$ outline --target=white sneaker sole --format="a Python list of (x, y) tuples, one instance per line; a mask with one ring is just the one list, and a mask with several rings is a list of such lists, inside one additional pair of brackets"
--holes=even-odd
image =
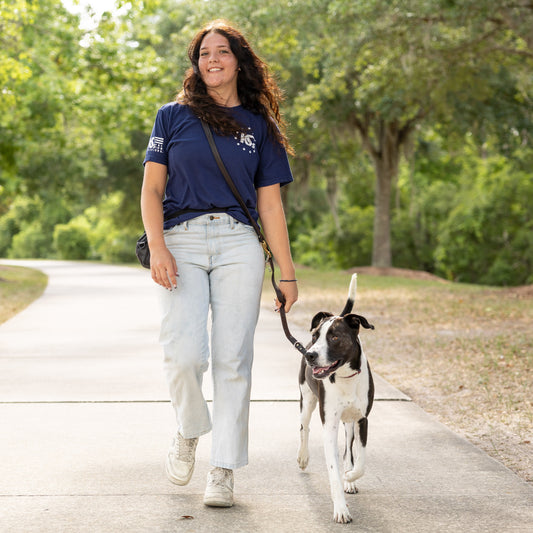
[(209, 496), (205, 495), (204, 498), (204, 505), (212, 507), (222, 507), (227, 508), (233, 506), (233, 495), (229, 499), (227, 496), (219, 495), (213, 495)]
[(168, 456), (166, 461), (165, 466), (166, 473), (168, 480), (175, 484), (180, 486), (184, 486), (188, 484), (191, 478), (194, 471), (194, 464), (187, 478), (179, 478), (173, 475), (169, 467), (169, 463)]

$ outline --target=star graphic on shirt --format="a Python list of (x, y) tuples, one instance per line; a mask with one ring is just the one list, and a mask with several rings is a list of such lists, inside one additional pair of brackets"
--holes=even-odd
[(249, 133), (240, 132), (240, 137), (238, 133), (234, 138), (237, 142), (237, 146), (242, 147), (243, 151), (248, 151), (249, 155), (256, 152), (256, 141), (254, 136), (251, 132), (251, 128), (248, 128)]

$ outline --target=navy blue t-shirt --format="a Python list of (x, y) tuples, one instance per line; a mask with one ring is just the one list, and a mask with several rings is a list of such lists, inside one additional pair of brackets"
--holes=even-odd
[[(200, 121), (187, 106), (174, 102), (163, 106), (158, 111), (143, 164), (150, 161), (166, 165), (168, 176), (163, 204), (165, 216), (182, 209), (197, 209), (199, 213), (186, 213), (165, 222), (163, 228), (168, 229), (176, 224), (200, 215), (205, 211), (219, 208), (243, 223), (251, 224), (227, 184), (215, 160)], [(239, 123), (246, 127), (246, 133), (240, 133), (233, 136), (221, 136), (214, 134), (215, 143), (230, 175), (253, 217), (257, 220), (256, 206), (257, 202), (256, 189), (278, 183), (282, 186), (293, 180), (285, 149), (268, 136), (267, 126), (263, 118), (239, 106), (230, 109)]]

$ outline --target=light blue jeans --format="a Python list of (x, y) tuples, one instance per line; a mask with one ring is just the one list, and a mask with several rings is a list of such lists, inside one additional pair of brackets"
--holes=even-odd
[[(245, 466), (248, 462), (248, 427), (254, 335), (259, 314), (260, 300), (265, 263), (263, 250), (252, 227), (241, 223), (225, 213), (214, 213), (200, 216), (165, 231), (165, 239), (167, 246), (177, 261), (178, 273), (177, 289), (171, 291), (161, 288), (162, 320), (160, 340), (164, 350), (164, 363), (172, 404), (175, 409), (179, 432), (186, 438), (198, 437), (212, 430), (211, 465), (233, 469)], [(212, 419), (202, 391), (203, 375), (208, 368), (210, 351), (213, 383)], [(208, 311), (211, 309), (211, 343), (209, 343), (208, 324)]]

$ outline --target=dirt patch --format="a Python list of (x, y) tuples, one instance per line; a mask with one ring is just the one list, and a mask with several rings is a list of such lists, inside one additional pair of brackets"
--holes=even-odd
[(376, 276), (391, 276), (402, 277), (410, 279), (428, 280), (444, 282), (448, 281), (444, 279), (428, 272), (400, 268), (388, 267), (377, 267), (367, 266), (365, 267), (355, 267), (346, 271), (351, 274), (355, 273)]
[(524, 286), (520, 286), (516, 287), (506, 288), (505, 291), (509, 296), (519, 299), (533, 299), (533, 285), (526, 285)]

